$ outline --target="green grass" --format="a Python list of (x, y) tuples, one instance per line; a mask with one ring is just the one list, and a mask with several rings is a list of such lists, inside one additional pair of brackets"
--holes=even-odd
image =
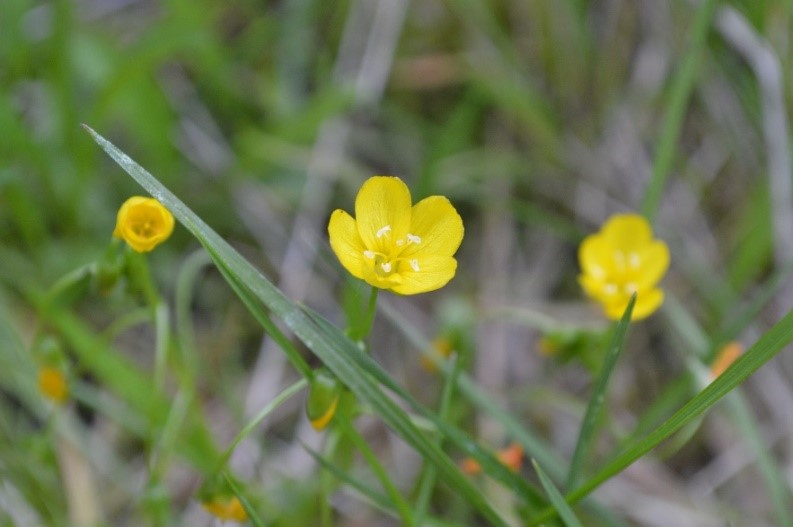
[[(410, 2), (402, 19), (397, 2), (215, 2), (205, 0), (132, 3), (4, 0), (0, 25), (0, 525), (70, 526), (211, 524), (198, 502), (217, 489), (239, 498), (254, 525), (557, 525), (622, 526), (646, 523), (643, 495), (675, 508), (683, 522), (709, 517), (715, 525), (791, 524), (785, 413), (774, 405), (790, 400), (790, 259), (772, 228), (778, 202), (770, 198), (762, 96), (754, 71), (716, 26), (726, 2), (620, 3), (483, 0)], [(462, 215), (466, 230), (455, 279), (438, 292), (417, 296), (373, 295), (340, 267), (327, 242), (327, 219), (335, 207), (351, 211), (360, 182), (375, 174), (396, 174), (408, 183), (415, 199), (442, 193)], [(663, 308), (645, 321), (611, 325), (578, 286), (577, 244), (617, 211), (643, 213), (672, 252)], [(135, 194), (152, 194), (171, 210), (179, 223), (173, 236), (149, 255), (133, 255), (111, 237), (119, 204)], [(734, 6), (787, 72), (793, 70), (786, 36), (790, 2), (736, 2)], [(319, 434), (305, 417), (305, 393), (319, 367), (326, 367), (345, 387), (339, 420)], [(52, 405), (37, 390), (37, 368), (49, 359), (67, 365), (70, 393), (67, 405)], [(712, 383), (707, 368), (721, 346), (735, 339), (748, 351)], [(438, 337), (450, 342), (456, 354), (431, 374), (420, 365)], [(531, 462), (515, 473), (498, 461), (498, 450), (518, 442)], [(631, 485), (637, 500), (616, 500), (609, 486)], [(287, 250), (298, 251), (302, 273), (282, 264)], [(465, 474), (463, 459), (475, 458), (483, 473)], [(785, 75), (780, 87), (788, 106), (793, 92)], [(718, 479), (709, 476), (725, 465), (739, 467)], [(734, 452), (745, 452), (742, 464), (729, 463)]]

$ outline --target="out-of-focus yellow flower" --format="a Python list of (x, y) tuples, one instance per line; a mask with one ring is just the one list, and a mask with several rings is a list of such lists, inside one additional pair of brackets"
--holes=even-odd
[(202, 507), (208, 512), (220, 520), (227, 521), (244, 522), (248, 520), (248, 515), (239, 499), (233, 496), (217, 496), (202, 503)]
[(457, 266), (454, 256), (463, 238), (464, 230), (461, 218), (448, 199), (442, 196), (430, 196), (411, 206), (411, 197), (408, 187), (398, 177), (376, 176), (367, 180), (360, 189), (355, 202), (355, 218), (340, 208), (332, 213), (328, 228), (331, 247), (344, 267), (354, 276), (378, 288), (387, 289), (399, 294), (408, 295), (432, 291), (441, 288), (454, 277)]
[(113, 234), (117, 238), (123, 239), (134, 251), (141, 253), (148, 252), (169, 238), (174, 228), (174, 219), (171, 213), (156, 199), (138, 196), (128, 199), (121, 207), (118, 212), (116, 225)]
[(48, 399), (58, 404), (62, 404), (67, 400), (69, 395), (68, 382), (65, 373), (60, 369), (50, 366), (43, 366), (38, 369), (37, 381), (39, 392)]
[(432, 347), (434, 352), (437, 356), (422, 355), (420, 358), (420, 364), (428, 373), (437, 373), (438, 369), (438, 362), (447, 359), (454, 351), (451, 343), (449, 339), (442, 337), (438, 337), (432, 341)]
[[(514, 472), (518, 472), (522, 465), (524, 454), (523, 448), (518, 443), (512, 443), (507, 447), (498, 452), (497, 456), (500, 462)], [(465, 458), (459, 467), (465, 474), (474, 475), (481, 473), (482, 469), (479, 463), (472, 458)]]
[(720, 376), (743, 353), (744, 349), (743, 345), (739, 342), (735, 341), (731, 341), (722, 347), (711, 364), (711, 378), (714, 379)]
[(653, 238), (651, 226), (643, 216), (632, 214), (619, 214), (611, 217), (598, 233), (586, 237), (579, 248), (578, 258), (582, 271), (578, 279), (586, 294), (601, 304), (608, 318), (617, 320), (622, 316), (633, 293), (638, 293), (632, 316), (633, 320), (643, 319), (651, 314), (662, 304), (664, 296), (662, 289), (656, 287), (668, 268), (670, 259), (668, 248), (664, 242)]

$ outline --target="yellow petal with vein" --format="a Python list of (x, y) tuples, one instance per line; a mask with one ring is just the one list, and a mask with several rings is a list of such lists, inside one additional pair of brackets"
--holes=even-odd
[(366, 249), (360, 237), (355, 219), (343, 210), (337, 209), (332, 213), (328, 227), (329, 238), (331, 247), (346, 270), (359, 279), (363, 279), (365, 275), (365, 265), (363, 253)]
[(640, 261), (639, 269), (636, 272), (636, 283), (639, 290), (651, 287), (658, 283), (668, 269), (670, 261), (670, 255), (667, 245), (661, 241), (655, 241), (650, 243), (645, 247), (639, 250), (638, 254)]
[(652, 238), (652, 230), (650, 224), (643, 216), (635, 214), (618, 214), (611, 217), (602, 228), (601, 233), (612, 246), (618, 248), (626, 253), (634, 251), (644, 246), (650, 242)]
[(419, 258), (415, 263), (419, 271), (416, 271), (409, 267), (406, 270), (403, 263), (399, 274), (402, 278), (401, 283), (394, 285), (391, 289), (396, 293), (404, 295), (409, 295), (427, 292), (436, 290), (442, 287), (454, 277), (457, 266), (457, 262), (453, 257), (447, 256), (431, 256), (433, 257)]
[(613, 255), (614, 249), (608, 242), (604, 236), (596, 234), (586, 237), (579, 247), (578, 255), (580, 267), (584, 273), (594, 278), (602, 280), (613, 270)]
[(357, 195), (355, 203), (355, 212), (359, 235), (367, 249), (388, 254), (394, 246), (395, 240), (406, 238), (411, 220), (411, 198), (409, 190), (405, 183), (397, 177), (381, 176), (376, 176), (368, 179), (362, 186)]
[(412, 207), (410, 233), (420, 239), (420, 243), (409, 243), (400, 255), (404, 257), (417, 256), (452, 256), (457, 251), (463, 238), (464, 230), (462, 219), (448, 199), (442, 196), (431, 196), (420, 201)]

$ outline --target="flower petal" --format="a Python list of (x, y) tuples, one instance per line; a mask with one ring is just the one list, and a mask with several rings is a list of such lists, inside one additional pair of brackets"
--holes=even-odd
[(650, 224), (643, 216), (635, 214), (618, 214), (613, 216), (606, 222), (602, 228), (601, 233), (612, 246), (618, 248), (625, 253), (629, 253), (638, 250), (650, 242), (652, 238), (652, 230)]
[(639, 292), (632, 316), (632, 320), (640, 320), (645, 318), (652, 314), (662, 305), (664, 298), (664, 294), (662, 290), (658, 288), (648, 290)]
[[(636, 321), (646, 318), (657, 310), (663, 302), (664, 296), (662, 289), (655, 288), (650, 290), (642, 291), (638, 293), (631, 320)], [(628, 295), (620, 295), (614, 297), (613, 301), (603, 304), (607, 317), (613, 320), (619, 320), (622, 316), (627, 306), (630, 296)]]
[(412, 244), (410, 239), (401, 254), (402, 257), (417, 256), (452, 256), (457, 251), (463, 238), (464, 230), (462, 219), (448, 199), (442, 196), (430, 196), (420, 201), (412, 207), (410, 230), (410, 234), (416, 237), (420, 242)]
[[(454, 277), (458, 263), (452, 256), (431, 256), (422, 258), (410, 265), (405, 262), (401, 263), (399, 275), (402, 279), (400, 283), (391, 288), (396, 294), (409, 295), (432, 291), (441, 288)], [(420, 269), (415, 272), (414, 267)]]
[(119, 209), (115, 228), (113, 232), (113, 236), (124, 240), (136, 252), (148, 252), (169, 238), (174, 228), (174, 219), (171, 213), (158, 201), (152, 198), (133, 196), (126, 201)]
[(586, 237), (579, 247), (578, 256), (580, 266), (584, 274), (588, 275), (595, 279), (603, 280), (614, 271), (614, 249), (603, 235), (599, 234), (596, 234)]
[(640, 262), (638, 268), (635, 272), (636, 276), (635, 281), (639, 290), (652, 287), (662, 278), (669, 266), (670, 258), (668, 247), (663, 241), (656, 240), (646, 246), (638, 251), (639, 260)]
[(357, 195), (355, 203), (355, 212), (358, 231), (363, 242), (367, 249), (386, 254), (390, 254), (396, 240), (406, 237), (411, 222), (411, 198), (409, 190), (405, 183), (398, 177), (376, 176), (368, 179), (362, 186)]
[(363, 279), (365, 275), (365, 268), (364, 253), (366, 249), (358, 232), (356, 221), (345, 211), (338, 209), (332, 213), (328, 226), (330, 245), (339, 260), (347, 271), (357, 278)]
[(610, 295), (605, 292), (605, 282), (585, 273), (578, 276), (578, 281), (586, 295), (600, 302), (605, 302), (610, 300)]

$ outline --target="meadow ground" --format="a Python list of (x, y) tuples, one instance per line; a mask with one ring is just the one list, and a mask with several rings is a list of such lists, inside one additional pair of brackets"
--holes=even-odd
[[(780, 0), (415, 0), (235, 0), (0, 0), (0, 526), (205, 526), (236, 523), (275, 526), (793, 526), (793, 349), (793, 205), (789, 113), (793, 95), (793, 3)], [(127, 198), (152, 194), (176, 217), (172, 236), (165, 216), (152, 220), (164, 239), (148, 253), (122, 233), (137, 220), (116, 218)], [(402, 187), (355, 197), (375, 174), (401, 177), (414, 201), (444, 195), (408, 220), (394, 197)], [(597, 232), (620, 213), (635, 223), (613, 239)], [(336, 208), (355, 214), (363, 241), (349, 234), (346, 215), (328, 232)], [(455, 218), (458, 212), (465, 231), (457, 251)], [(362, 227), (367, 217), (392, 218)]]

